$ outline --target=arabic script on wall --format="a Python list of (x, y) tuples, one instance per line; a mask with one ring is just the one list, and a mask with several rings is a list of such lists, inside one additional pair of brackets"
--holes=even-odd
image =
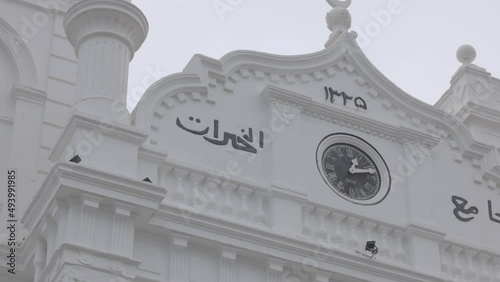
[[(452, 203), (455, 205), (455, 209), (452, 211), (457, 219), (463, 222), (469, 222), (475, 219), (475, 215), (478, 215), (480, 212), (479, 208), (475, 206), (469, 205), (468, 200), (458, 196), (452, 196)], [(492, 222), (499, 223), (500, 225), (500, 213), (493, 213), (493, 204), (491, 200), (488, 200), (487, 203), (488, 204), (489, 218)]]
[[(264, 148), (264, 135), (262, 131), (259, 131), (258, 139), (254, 139), (253, 128), (241, 129), (242, 136), (233, 133), (225, 132), (221, 135), (219, 132), (219, 120), (214, 119), (212, 130), (210, 129), (210, 125), (200, 130), (193, 129), (188, 126), (184, 125), (178, 116), (176, 120), (176, 125), (182, 129), (192, 134), (202, 136), (208, 142), (215, 145), (221, 146), (225, 146), (229, 144), (235, 149), (238, 150), (256, 154), (257, 152), (257, 146), (262, 149)], [(189, 122), (195, 125), (195, 127), (200, 127), (195, 124), (200, 124), (203, 122), (198, 118), (191, 117), (189, 117)], [(209, 134), (210, 130), (211, 132), (211, 137), (205, 135)]]

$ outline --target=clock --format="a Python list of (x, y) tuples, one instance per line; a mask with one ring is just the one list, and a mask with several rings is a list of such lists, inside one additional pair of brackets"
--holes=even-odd
[(365, 205), (374, 205), (380, 203), (388, 195), (390, 188), (390, 176), (388, 168), (384, 160), (375, 148), (361, 138), (353, 135), (342, 133), (328, 135), (321, 142), (317, 150), (316, 157), (318, 169), (324, 181), (331, 190), (344, 199), (356, 204)]

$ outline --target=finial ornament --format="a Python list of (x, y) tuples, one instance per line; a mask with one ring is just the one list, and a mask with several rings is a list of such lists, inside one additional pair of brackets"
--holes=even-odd
[(327, 1), (333, 9), (334, 8), (339, 7), (347, 9), (351, 4), (351, 0), (346, 0), (342, 1), (338, 0), (327, 0)]
[(457, 60), (463, 64), (472, 64), (476, 57), (476, 51), (473, 46), (465, 44), (465, 45), (460, 46), (457, 51)]
[(327, 13), (326, 18), (327, 26), (332, 32), (329, 39), (325, 45), (325, 48), (329, 46), (342, 34), (347, 32), (351, 27), (352, 20), (349, 12), (347, 9), (351, 4), (351, 0), (346, 0), (342, 1), (338, 0), (326, 0), (333, 8), (331, 11)]

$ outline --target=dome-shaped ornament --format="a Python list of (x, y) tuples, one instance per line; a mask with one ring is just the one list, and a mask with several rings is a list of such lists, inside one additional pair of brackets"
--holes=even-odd
[(476, 56), (476, 51), (473, 46), (469, 45), (465, 44), (467, 45), (463, 45), (457, 49), (457, 60), (463, 64), (470, 64), (475, 60)]
[(326, 42), (325, 47), (332, 45), (335, 40), (342, 34), (346, 33), (351, 27), (352, 20), (349, 12), (347, 9), (351, 4), (351, 0), (346, 0), (342, 1), (336, 0), (326, 0), (333, 8), (326, 16), (326, 20), (328, 29), (332, 31), (328, 41)]

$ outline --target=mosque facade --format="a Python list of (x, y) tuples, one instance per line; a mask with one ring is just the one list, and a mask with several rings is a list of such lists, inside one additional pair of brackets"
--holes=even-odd
[(274, 55), (250, 51), (234, 51), (218, 59), (196, 54), (182, 72), (160, 79), (149, 88), (131, 114), (125, 109), (129, 63), (148, 35), (147, 17), (128, 0), (84, 0), (20, 1), (0, 0), (0, 184), (0, 220), (5, 227), (0, 230), (0, 282), (426, 282), (457, 281), (500, 282), (500, 81), (475, 63), (476, 51), (466, 44), (456, 52), (460, 64), (447, 90), (435, 105), (426, 104), (401, 90), (372, 65), (358, 45), (348, 9), (351, 1), (327, 0), (332, 7), (326, 18), (331, 34), (322, 50), (315, 53), (295, 56)]

